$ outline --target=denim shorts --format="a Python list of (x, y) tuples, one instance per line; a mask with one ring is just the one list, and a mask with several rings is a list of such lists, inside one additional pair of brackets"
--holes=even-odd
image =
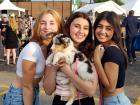
[[(17, 88), (11, 85), (8, 91), (3, 97), (3, 105), (24, 105), (23, 98), (23, 92), (21, 88)], [(40, 105), (39, 94), (39, 87), (35, 87), (34, 90), (34, 92), (33, 105)]]
[(123, 93), (121, 93), (115, 96), (104, 98), (103, 99), (103, 105), (132, 105), (130, 101), (127, 96)]

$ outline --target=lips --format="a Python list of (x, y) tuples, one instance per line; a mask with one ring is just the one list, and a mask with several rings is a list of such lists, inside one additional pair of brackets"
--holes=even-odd
[(51, 32), (45, 35), (41, 35), (41, 37), (44, 41), (45, 40), (49, 38), (51, 38), (55, 35), (57, 34), (55, 32)]

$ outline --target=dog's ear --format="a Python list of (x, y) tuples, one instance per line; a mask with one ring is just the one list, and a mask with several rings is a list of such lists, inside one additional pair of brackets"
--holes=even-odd
[(79, 52), (75, 54), (74, 58), (74, 62), (75, 62), (77, 57), (79, 60), (80, 61), (84, 61), (84, 55), (80, 52)]
[(65, 37), (61, 38), (61, 40), (66, 47), (68, 47), (70, 43), (70, 38), (68, 37)]

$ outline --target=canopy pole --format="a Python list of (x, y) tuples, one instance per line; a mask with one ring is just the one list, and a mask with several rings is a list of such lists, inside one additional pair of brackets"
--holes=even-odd
[(18, 11), (18, 17), (22, 16), (21, 15), (20, 11)]

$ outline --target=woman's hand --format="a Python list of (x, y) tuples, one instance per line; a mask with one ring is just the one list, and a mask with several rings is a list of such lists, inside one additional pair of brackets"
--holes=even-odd
[(66, 74), (68, 76), (69, 76), (73, 73), (71, 68), (69, 64), (67, 63), (65, 58), (61, 58), (58, 62), (57, 64), (59, 65), (60, 70)]
[(49, 71), (47, 70), (51, 71), (58, 72), (56, 71), (60, 68), (59, 67), (58, 65), (48, 64), (47, 66), (46, 64), (46, 68), (44, 74), (45, 75), (46, 75), (46, 71)]
[(103, 45), (99, 44), (101, 45), (99, 45), (95, 48), (94, 55), (94, 61), (99, 60), (101, 60), (102, 56), (103, 57), (105, 49), (104, 49)]

